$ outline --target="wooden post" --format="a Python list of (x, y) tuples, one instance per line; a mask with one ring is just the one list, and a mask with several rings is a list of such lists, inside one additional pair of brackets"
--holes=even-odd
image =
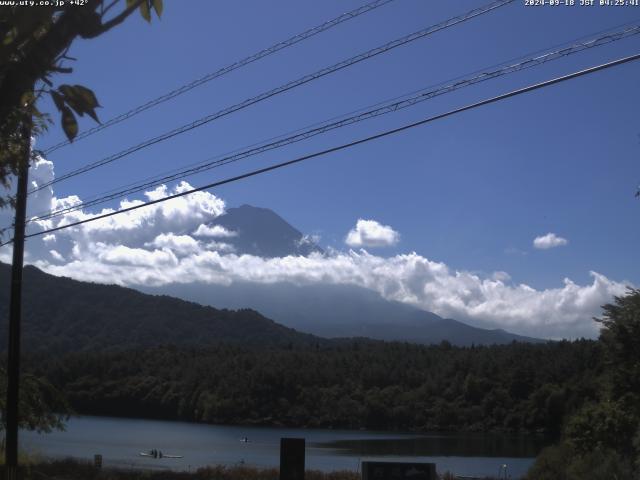
[(18, 437), (19, 415), (18, 407), (19, 395), (20, 353), (20, 334), (22, 295), (22, 279), (24, 252), (26, 207), (27, 201), (28, 174), (31, 150), (31, 118), (23, 124), (21, 133), (24, 149), (23, 156), (20, 160), (17, 186), (14, 228), (13, 251), (9, 316), (9, 337), (7, 374), (6, 429), (5, 456), (6, 474), (5, 478), (15, 480), (18, 476)]

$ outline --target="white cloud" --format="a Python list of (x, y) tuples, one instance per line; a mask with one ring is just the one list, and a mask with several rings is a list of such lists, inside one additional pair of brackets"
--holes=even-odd
[(533, 246), (538, 249), (548, 249), (568, 245), (568, 240), (564, 238), (558, 236), (554, 233), (550, 232), (545, 235), (536, 237), (533, 241)]
[[(51, 185), (30, 194), (27, 205), (27, 219), (46, 212), (51, 209), (51, 202), (53, 195), (53, 191)], [(29, 171), (30, 189), (34, 189), (41, 185), (51, 182), (54, 178), (53, 162), (46, 160), (41, 157), (37, 157), (35, 163), (30, 167)], [(69, 197), (71, 199), (78, 197)]]
[(398, 232), (394, 231), (392, 227), (386, 225), (382, 225), (374, 220), (370, 220), (358, 219), (356, 225), (348, 234), (345, 240), (346, 244), (351, 247), (382, 247), (391, 246), (397, 244), (400, 236)]
[(296, 243), (298, 247), (301, 247), (307, 245), (311, 246), (318, 245), (321, 239), (321, 236), (317, 234), (310, 235), (304, 234)]
[(511, 280), (511, 276), (506, 272), (502, 271), (495, 271), (491, 276), (492, 279), (503, 282), (507, 282), (507, 281)]
[(235, 252), (235, 247), (232, 245), (224, 242), (212, 241), (205, 244), (203, 247), (210, 251), (215, 251), (221, 253), (230, 253)]
[(139, 248), (131, 248), (123, 245), (113, 246), (102, 244), (96, 244), (96, 250), (100, 253), (96, 258), (102, 263), (138, 267), (149, 267), (153, 268), (170, 267), (174, 267), (178, 265), (178, 260), (174, 254), (168, 250), (153, 250), (151, 251)]
[[(59, 231), (52, 235), (31, 238), (27, 243), (29, 262), (50, 273), (82, 280), (131, 286), (160, 286), (178, 282), (198, 282), (206, 284), (228, 284), (234, 282), (272, 283), (285, 281), (300, 284), (350, 284), (374, 290), (385, 298), (406, 303), (481, 327), (500, 328), (531, 336), (562, 337), (596, 336), (598, 327), (591, 318), (600, 314), (600, 306), (625, 292), (625, 283), (612, 280), (599, 273), (591, 272), (591, 281), (580, 285), (568, 279), (554, 288), (536, 289), (524, 284), (512, 284), (506, 271), (485, 275), (458, 270), (415, 253), (385, 257), (374, 255), (364, 250), (344, 252), (331, 250), (325, 255), (315, 254), (305, 257), (262, 258), (234, 253), (231, 245), (198, 237), (210, 227), (217, 235), (223, 231), (205, 225), (224, 211), (224, 201), (209, 192), (201, 192), (113, 217)], [(351, 246), (385, 246), (397, 243), (399, 236), (392, 228), (371, 220), (360, 219), (347, 238)], [(97, 215), (78, 210), (55, 219), (29, 224), (30, 233)], [(43, 189), (34, 208), (43, 210), (78, 203), (77, 196), (57, 199), (50, 189)], [(32, 168), (33, 176), (40, 183), (53, 176), (53, 164), (42, 159)], [(190, 187), (184, 183), (173, 188), (161, 187), (146, 193), (148, 199), (161, 198)], [(0, 248), (0, 259), (10, 259), (11, 246)], [(141, 200), (121, 201), (120, 207), (138, 204)], [(10, 221), (7, 212), (0, 212), (3, 222)]]
[(53, 249), (49, 251), (51, 255), (56, 261), (63, 262), (65, 261), (65, 259), (60, 253)]
[(201, 249), (199, 242), (193, 238), (187, 235), (177, 235), (170, 233), (166, 234), (162, 233), (155, 238), (152, 242), (145, 243), (145, 247), (153, 247), (170, 250), (176, 254), (182, 256), (199, 252)]
[(193, 235), (198, 236), (218, 238), (228, 238), (237, 236), (237, 232), (231, 231), (220, 225), (215, 225), (211, 227), (204, 224), (200, 224), (197, 229), (193, 233)]

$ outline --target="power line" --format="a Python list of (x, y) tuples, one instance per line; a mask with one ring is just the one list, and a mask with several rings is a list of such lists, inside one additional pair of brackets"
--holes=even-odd
[[(164, 94), (117, 116), (103, 123), (81, 133), (75, 137), (74, 142), (92, 135), (109, 127), (124, 121), (138, 114), (165, 102), (217, 78), (307, 39), (349, 20), (376, 9), (395, 0), (376, 0), (363, 6), (342, 14), (337, 17), (273, 45), (213, 72)], [(42, 151), (45, 155), (73, 143), (67, 139)]]
[[(640, 54), (636, 54), (586, 69), (515, 90), (477, 102), (440, 114), (418, 121), (334, 147), (246, 173), (168, 196), (163, 198), (153, 200), (115, 211), (26, 235), (25, 239), (47, 234), (125, 213), (155, 204), (160, 203), (208, 189), (227, 184), (282, 168), (314, 158), (326, 155), (398, 133), (466, 111), (539, 89), (563, 82), (640, 59)], [(11, 240), (0, 244), (0, 248), (13, 241)]]
[(536, 66), (596, 47), (620, 40), (640, 33), (640, 25), (632, 25), (616, 31), (610, 31), (597, 37), (579, 43), (565, 44), (561, 48), (543, 53), (538, 52), (526, 57), (522, 57), (514, 64), (514, 60), (502, 64), (501, 69), (495, 66), (486, 68), (469, 77), (461, 77), (439, 84), (438, 88), (426, 89), (421, 90), (407, 98), (378, 104), (373, 108), (359, 110), (355, 115), (338, 117), (337, 121), (328, 120), (310, 129), (301, 129), (288, 136), (277, 137), (260, 144), (255, 144), (244, 150), (240, 150), (236, 153), (215, 157), (193, 165), (189, 167), (158, 175), (145, 180), (115, 189), (89, 200), (56, 210), (43, 212), (33, 217), (28, 221), (38, 221), (50, 219), (70, 212), (97, 205), (171, 181), (178, 180), (252, 156), (307, 139), (326, 132), (412, 106), (416, 104), (450, 92), (488, 80)]
[(385, 44), (302, 77), (248, 99), (242, 102), (209, 115), (133, 146), (114, 154), (62, 175), (31, 190), (30, 194), (59, 182), (87, 172), (115, 161), (143, 149), (199, 127), (225, 116), (282, 93), (340, 70), (436, 32), (467, 21), (473, 18), (489, 12), (513, 2), (515, 0), (496, 0), (482, 7), (470, 11), (461, 15), (389, 42)]

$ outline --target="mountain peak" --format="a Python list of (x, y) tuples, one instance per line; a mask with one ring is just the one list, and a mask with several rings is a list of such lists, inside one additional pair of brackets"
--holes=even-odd
[(243, 204), (238, 207), (232, 207), (232, 209), (238, 209), (251, 210), (264, 211), (268, 211), (274, 213), (271, 209), (266, 208), (262, 207), (258, 207), (247, 204)]
[(226, 213), (209, 222), (209, 226), (219, 225), (230, 231), (235, 232), (236, 236), (225, 239), (225, 243), (230, 243), (238, 254), (249, 254), (264, 257), (307, 256), (314, 252), (323, 253), (322, 249), (306, 236), (292, 226), (285, 220), (273, 211), (267, 208), (256, 207), (246, 204), (237, 207), (228, 209)]

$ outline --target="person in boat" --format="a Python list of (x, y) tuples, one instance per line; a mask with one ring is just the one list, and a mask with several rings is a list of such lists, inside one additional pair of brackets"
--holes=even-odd
[(161, 451), (160, 450), (158, 455), (160, 459), (164, 456), (163, 455)]

